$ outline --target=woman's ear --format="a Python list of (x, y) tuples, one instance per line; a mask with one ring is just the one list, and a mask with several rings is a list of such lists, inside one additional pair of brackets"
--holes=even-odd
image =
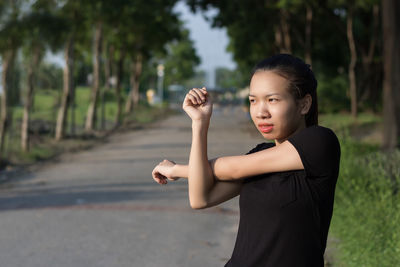
[(302, 115), (306, 115), (310, 109), (311, 107), (312, 102), (312, 98), (310, 94), (306, 94), (301, 100), (300, 107), (301, 108), (300, 111)]

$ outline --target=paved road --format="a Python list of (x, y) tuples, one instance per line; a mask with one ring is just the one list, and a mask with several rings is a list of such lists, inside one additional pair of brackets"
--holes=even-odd
[[(12, 182), (0, 186), (0, 267), (87, 267), (92, 266), (103, 267), (172, 267), (223, 266), (232, 253), (238, 224), (238, 199), (236, 198), (218, 207), (200, 211), (190, 210), (187, 193), (187, 181), (182, 180), (163, 186), (156, 184), (151, 177), (152, 168), (164, 158), (174, 160), (179, 163), (187, 163), (191, 140), (191, 124), (189, 118), (182, 114), (166, 119), (145, 129), (133, 132), (113, 135), (102, 145), (87, 151), (61, 156), (58, 163), (49, 164)], [(248, 121), (245, 114), (239, 109), (215, 108), (209, 132), (209, 158), (226, 155), (244, 154), (255, 145), (264, 140), (254, 130), (249, 132)]]

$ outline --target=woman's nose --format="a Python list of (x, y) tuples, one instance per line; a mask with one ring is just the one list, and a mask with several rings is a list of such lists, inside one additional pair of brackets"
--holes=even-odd
[(267, 104), (263, 103), (261, 103), (258, 107), (257, 112), (256, 114), (257, 118), (263, 119), (265, 118), (269, 118), (271, 115), (268, 109)]

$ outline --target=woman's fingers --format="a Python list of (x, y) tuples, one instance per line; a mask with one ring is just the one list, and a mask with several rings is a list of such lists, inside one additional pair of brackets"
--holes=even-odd
[(205, 102), (206, 100), (206, 96), (207, 92), (205, 89), (205, 87), (201, 88), (203, 89), (194, 88), (191, 90), (190, 90), (188, 94), (190, 98), (191, 99), (193, 104), (201, 104)]
[(154, 179), (157, 183), (162, 184), (167, 184), (167, 178), (164, 176), (158, 173), (156, 173), (154, 177)]
[(200, 97), (192, 90), (188, 93), (189, 97), (194, 105), (199, 104), (201, 104), (202, 101)]
[(158, 167), (154, 168), (152, 172), (152, 176), (155, 181), (160, 184), (166, 184), (167, 182), (167, 177), (166, 177), (160, 173), (158, 172), (157, 168)]
[(166, 184), (168, 183), (167, 180), (174, 181), (178, 179), (176, 178), (170, 177), (170, 172), (172, 167), (176, 164), (174, 161), (170, 161), (170, 160), (165, 159), (159, 163), (153, 170), (152, 172), (152, 176), (155, 181), (160, 184)]
[(193, 105), (194, 105), (198, 104), (198, 100), (195, 95), (194, 95), (189, 92), (187, 95), (188, 99), (190, 100)]
[(200, 89), (198, 88), (194, 88), (189, 91), (186, 95), (185, 100), (184, 102), (190, 105), (190, 103), (193, 105), (200, 105), (206, 102), (208, 93), (205, 87), (204, 87)]
[(204, 101), (205, 99), (206, 101), (206, 91), (203, 90), (205, 89), (192, 88), (194, 89), (190, 90), (197, 94), (200, 99)]

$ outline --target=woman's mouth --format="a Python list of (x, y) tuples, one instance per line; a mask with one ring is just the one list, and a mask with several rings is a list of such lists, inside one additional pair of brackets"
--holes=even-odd
[(258, 126), (261, 132), (266, 133), (268, 133), (272, 131), (273, 129), (273, 124), (259, 124)]

